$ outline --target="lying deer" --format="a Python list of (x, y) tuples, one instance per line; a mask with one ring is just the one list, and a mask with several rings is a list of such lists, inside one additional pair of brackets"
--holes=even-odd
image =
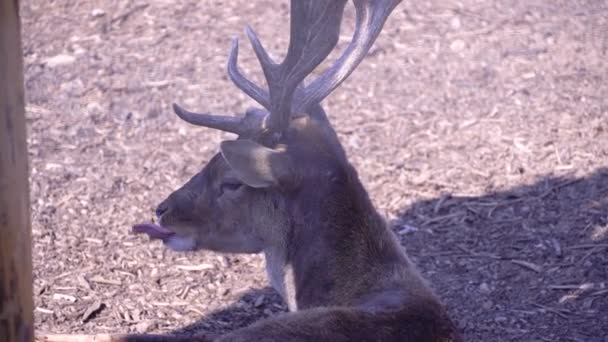
[(266, 52), (255, 33), (248, 27), (247, 34), (260, 63), (269, 87), (268, 92), (244, 77), (237, 67), (238, 44), (235, 39), (229, 58), (228, 73), (235, 85), (265, 108), (250, 110), (241, 118), (192, 113), (174, 105), (177, 115), (189, 123), (235, 133), (239, 138), (220, 143), (220, 150), (201, 171), (159, 205), (156, 211), (159, 224), (137, 224), (133, 230), (162, 240), (168, 248), (178, 251), (203, 249), (231, 253), (264, 253), (269, 281), (287, 304), (290, 313), (267, 319), (220, 337), (219, 341), (460, 341), (460, 337), (440, 302), (408, 258), (400, 244), (370, 200), (325, 114), (319, 103), (349, 76), (365, 56), (380, 32), (386, 19), (400, 0), (354, 0), (356, 11), (356, 26), (353, 38), (341, 57), (319, 77), (305, 86), (302, 81), (328, 56), (337, 43), (346, 0), (291, 0), (290, 41), (286, 58), (277, 65)]

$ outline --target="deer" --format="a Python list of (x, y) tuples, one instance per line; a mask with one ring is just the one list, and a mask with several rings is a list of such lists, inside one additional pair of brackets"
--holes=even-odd
[[(249, 108), (242, 117), (191, 112), (173, 103), (173, 108), (178, 117), (191, 124), (237, 134), (237, 139), (220, 142), (219, 150), (198, 173), (156, 207), (157, 223), (135, 224), (133, 231), (160, 240), (170, 249), (177, 251), (208, 250), (224, 253), (264, 253), (269, 282), (285, 301), (289, 312), (262, 320), (219, 337), (214, 341), (364, 341), (459, 342), (462, 338), (443, 304), (409, 258), (390, 227), (374, 206), (355, 169), (349, 162), (345, 151), (321, 104), (360, 64), (380, 33), (388, 16), (401, 0), (353, 0), (357, 16), (353, 38), (338, 59), (311, 82), (304, 84), (304, 79), (327, 58), (338, 42), (342, 17), (347, 0), (290, 0), (290, 39), (286, 57), (277, 64), (266, 51), (255, 32), (248, 26), (246, 32), (267, 82), (267, 90), (246, 78), (238, 67), (238, 41), (234, 38), (228, 60), (228, 75), (234, 84), (264, 108)], [(144, 336), (132, 337), (120, 341), (150, 341)], [(206, 341), (207, 337), (192, 337), (189, 341)], [(178, 341), (177, 337), (165, 337), (166, 341)]]

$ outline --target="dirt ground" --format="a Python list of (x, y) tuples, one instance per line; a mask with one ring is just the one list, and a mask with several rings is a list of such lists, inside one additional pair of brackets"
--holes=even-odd
[[(331, 119), (379, 210), (384, 213), (413, 259), (443, 299), (468, 341), (608, 341), (608, 1), (543, 0), (449, 1), (404, 1), (395, 11), (370, 54), (348, 81), (324, 102)], [(196, 172), (230, 135), (181, 123), (169, 108), (174, 101), (190, 109), (225, 114), (239, 114), (254, 103), (230, 83), (224, 70), (231, 38), (236, 35), (243, 41), (240, 58), (243, 71), (261, 83), (261, 71), (243, 34), (246, 23), (254, 27), (269, 50), (279, 58), (287, 48), (287, 1), (106, 0), (58, 0), (50, 1), (21, 1), (31, 176), (36, 330), (40, 332), (69, 333), (88, 332), (224, 332), (285, 310), (285, 306), (267, 285), (261, 256), (170, 252), (159, 243), (130, 233), (131, 224), (151, 219), (156, 204)], [(347, 44), (353, 25), (353, 10), (349, 7), (339, 48)]]

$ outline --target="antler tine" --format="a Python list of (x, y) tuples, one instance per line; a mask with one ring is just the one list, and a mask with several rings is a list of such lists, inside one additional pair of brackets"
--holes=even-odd
[(194, 125), (203, 126), (237, 134), (240, 135), (247, 135), (261, 127), (265, 118), (265, 112), (261, 110), (248, 110), (244, 117), (240, 118), (228, 116), (205, 114), (192, 112), (185, 110), (176, 104), (174, 102), (173, 107), (176, 114), (183, 120)]
[[(244, 117), (240, 118), (235, 117), (192, 112), (185, 110), (176, 104), (173, 104), (173, 108), (176, 114), (183, 120), (194, 125), (203, 126), (241, 135), (248, 134), (257, 129), (263, 126), (264, 118), (265, 115), (259, 111), (248, 111)], [(238, 67), (238, 41), (235, 37), (232, 41), (231, 51), (229, 55), (227, 68), (229, 77), (237, 87), (247, 94), (264, 107), (269, 109), (270, 105), (268, 92), (258, 86), (243, 76)]]
[(268, 92), (246, 78), (240, 71), (237, 64), (238, 60), (238, 39), (234, 38), (232, 42), (231, 50), (229, 55), (227, 68), (228, 74), (233, 83), (240, 89), (265, 108), (269, 109), (270, 105)]
[[(248, 24), (246, 27), (246, 33), (249, 40), (259, 61), (265, 76), (267, 80), (272, 79), (274, 71), (276, 72), (277, 65), (271, 58), (262, 45), (259, 39), (251, 27)], [(270, 109), (269, 106), (265, 108)]]
[(293, 112), (306, 111), (311, 104), (319, 103), (343, 82), (354, 70), (360, 63), (366, 55), (380, 33), (387, 18), (392, 11), (402, 0), (353, 0), (356, 10), (356, 26), (352, 41), (338, 60), (318, 78), (312, 82), (300, 92), (298, 98), (294, 101)]

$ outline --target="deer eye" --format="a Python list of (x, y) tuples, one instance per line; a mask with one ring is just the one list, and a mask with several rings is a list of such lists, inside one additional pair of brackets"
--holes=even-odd
[(243, 184), (237, 180), (227, 180), (222, 183), (220, 188), (221, 192), (221, 194), (223, 194), (227, 192), (232, 192), (238, 190)]

